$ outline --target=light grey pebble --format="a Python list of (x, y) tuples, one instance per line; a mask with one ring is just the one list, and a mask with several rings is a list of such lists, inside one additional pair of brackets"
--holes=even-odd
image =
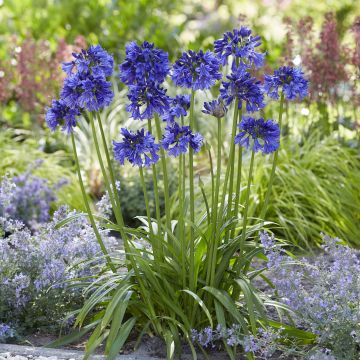
[(11, 357), (11, 353), (10, 352), (6, 352), (4, 353), (0, 353), (0, 357), (1, 356), (5, 358), (10, 358)]
[(0, 360), (7, 360), (7, 358), (0, 355)]
[(24, 356), (18, 355), (16, 355), (12, 357), (11, 360), (28, 360), (28, 358)]

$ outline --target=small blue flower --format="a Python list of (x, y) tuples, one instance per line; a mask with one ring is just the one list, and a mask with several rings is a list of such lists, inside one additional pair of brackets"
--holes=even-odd
[(227, 111), (228, 110), (223, 101), (220, 97), (219, 99), (204, 103), (204, 108), (202, 111), (203, 113), (211, 115), (219, 119), (225, 116), (225, 115)]
[(110, 104), (112, 101), (114, 94), (113, 94), (111, 82), (106, 81), (104, 77), (102, 76), (84, 75), (80, 73), (75, 73), (65, 79), (63, 88), (61, 92), (61, 98), (68, 107), (85, 109), (89, 111), (97, 111)]
[[(277, 150), (279, 146), (280, 140), (280, 130), (278, 124), (271, 120), (265, 121), (263, 118), (257, 119), (250, 117), (244, 117), (238, 126), (240, 131), (235, 138), (235, 143), (246, 148), (250, 148), (256, 152), (260, 150), (265, 154), (268, 154)], [(252, 140), (252, 144), (250, 144), (250, 140)]]
[(180, 58), (174, 63), (172, 70), (172, 78), (175, 84), (180, 87), (191, 88), (194, 90), (201, 90), (208, 89), (214, 85), (216, 81), (221, 79), (222, 75), (219, 71), (220, 63), (216, 56), (212, 52), (208, 51), (205, 53), (201, 50), (197, 52), (189, 50), (188, 52), (184, 52)]
[(128, 99), (132, 102), (126, 106), (126, 110), (131, 113), (131, 117), (136, 120), (151, 119), (155, 113), (162, 115), (168, 111), (169, 107), (169, 98), (166, 94), (166, 89), (163, 88), (153, 83), (154, 84), (143, 84), (129, 85)]
[(260, 81), (253, 77), (246, 71), (246, 67), (241, 66), (233, 68), (231, 75), (227, 76), (228, 82), (222, 82), (223, 87), (220, 90), (220, 95), (222, 99), (224, 99), (226, 105), (230, 105), (233, 100), (237, 98), (238, 100), (238, 108), (241, 109), (243, 100), (246, 104), (246, 111), (251, 112), (259, 111), (259, 110), (265, 107), (263, 90), (260, 85)]
[(61, 123), (63, 125), (62, 129), (64, 132), (71, 133), (76, 125), (76, 117), (80, 115), (80, 110), (77, 108), (70, 108), (61, 100), (53, 100), (52, 105), (47, 111), (45, 118), (47, 124), (53, 133)]
[(264, 62), (265, 54), (255, 51), (255, 48), (261, 45), (261, 40), (260, 36), (252, 36), (251, 33), (252, 32), (249, 28), (245, 27), (241, 27), (240, 29), (234, 29), (233, 32), (225, 32), (223, 39), (216, 40), (214, 43), (214, 52), (218, 55), (221, 60), (223, 65), (226, 65), (229, 56), (234, 55), (235, 57), (240, 59), (241, 63), (246, 64), (252, 65), (253, 64), (258, 68), (262, 66)]
[(186, 153), (189, 145), (191, 146), (195, 153), (199, 152), (201, 148), (203, 142), (203, 138), (201, 134), (192, 132), (189, 126), (181, 126), (175, 122), (173, 124), (166, 127), (165, 132), (163, 136), (162, 144), (165, 150), (167, 150), (169, 155), (176, 157), (182, 153)]
[(169, 123), (173, 123), (175, 120), (175, 118), (180, 118), (181, 116), (185, 116), (187, 115), (187, 111), (190, 107), (190, 95), (186, 94), (184, 95), (176, 95), (176, 97), (171, 99), (170, 102), (170, 106), (168, 111), (164, 114), (162, 118), (163, 120), (168, 122)]
[(126, 57), (124, 62), (119, 67), (121, 81), (128, 85), (141, 84), (149, 82), (160, 84), (163, 82), (170, 69), (168, 54), (162, 50), (154, 47), (154, 45), (145, 41), (139, 46), (136, 42), (132, 41), (126, 45)]
[(275, 99), (279, 99), (279, 90), (283, 92), (284, 95), (287, 100), (294, 100), (297, 98), (302, 99), (308, 95), (309, 82), (304, 78), (304, 74), (300, 68), (296, 68), (287, 66), (283, 66), (276, 70), (275, 70), (273, 75), (265, 75), (264, 84), (264, 88), (266, 92), (271, 98)]
[(123, 165), (126, 159), (134, 166), (145, 167), (151, 166), (149, 165), (156, 163), (159, 159), (158, 151), (160, 150), (160, 145), (155, 143), (155, 139), (149, 132), (145, 133), (143, 129), (139, 130), (135, 133), (128, 130), (122, 127), (121, 132), (123, 136), (123, 142), (117, 142), (113, 141), (115, 159), (122, 165)]
[(112, 56), (99, 45), (94, 46), (90, 46), (87, 50), (82, 49), (80, 53), (72, 53), (75, 60), (68, 62), (64, 62), (62, 66), (63, 70), (68, 76), (72, 74), (74, 69), (76, 69), (78, 73), (89, 74), (96, 76), (102, 76), (107, 77), (112, 75), (113, 71), (114, 61)]

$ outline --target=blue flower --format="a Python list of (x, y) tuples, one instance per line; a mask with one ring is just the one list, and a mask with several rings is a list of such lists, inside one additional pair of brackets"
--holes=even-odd
[(245, 66), (241, 66), (233, 68), (231, 75), (227, 76), (228, 82), (222, 82), (223, 87), (220, 90), (221, 98), (225, 100), (226, 105), (230, 105), (233, 100), (237, 98), (238, 100), (238, 108), (241, 109), (243, 100), (246, 104), (246, 110), (250, 112), (260, 111), (259, 110), (265, 107), (263, 90), (260, 85), (260, 81), (258, 81), (247, 72)]
[(222, 62), (224, 66), (227, 62), (229, 56), (233, 55), (237, 58), (239, 58), (242, 63), (251, 65), (254, 64), (258, 68), (262, 66), (264, 62), (265, 54), (261, 53), (255, 51), (255, 48), (261, 45), (261, 40), (260, 36), (252, 36), (250, 28), (244, 27), (239, 28), (241, 29), (234, 29), (233, 32), (228, 32), (224, 33), (223, 39), (216, 40), (214, 43), (214, 52), (217, 53)]
[(204, 108), (202, 111), (203, 113), (211, 115), (219, 119), (225, 116), (225, 115), (227, 111), (228, 110), (223, 101), (220, 97), (219, 99), (204, 103)]
[(182, 153), (186, 153), (189, 145), (191, 146), (195, 153), (199, 152), (201, 148), (203, 142), (203, 138), (201, 134), (192, 132), (189, 126), (181, 126), (175, 122), (173, 124), (166, 127), (165, 132), (163, 136), (162, 144), (165, 150), (167, 150), (169, 155), (176, 157)]
[(294, 100), (297, 98), (302, 99), (308, 95), (309, 82), (304, 78), (304, 74), (300, 68), (296, 68), (287, 66), (284, 66), (274, 71), (274, 75), (265, 75), (264, 84), (264, 88), (266, 92), (271, 98), (275, 99), (279, 99), (279, 90), (283, 92), (284, 95), (287, 100)]
[(95, 76), (102, 76), (107, 77), (112, 75), (113, 71), (114, 61), (112, 56), (99, 45), (94, 46), (90, 46), (87, 50), (82, 49), (80, 53), (72, 53), (75, 60), (68, 62), (64, 62), (62, 66), (63, 70), (68, 76), (72, 74), (74, 69), (76, 68), (77, 72), (82, 73), (91, 74)]
[[(246, 148), (250, 148), (256, 152), (260, 150), (265, 154), (268, 154), (277, 150), (279, 146), (280, 140), (280, 130), (278, 124), (271, 120), (265, 121), (263, 118), (257, 119), (250, 117), (244, 117), (238, 126), (240, 131), (235, 138), (235, 143)], [(252, 143), (250, 145), (250, 139)]]
[(166, 94), (166, 90), (158, 85), (154, 84), (138, 84), (134, 85), (129, 85), (128, 99), (132, 102), (126, 106), (126, 110), (131, 113), (131, 117), (136, 120), (151, 119), (155, 113), (161, 115), (165, 114), (168, 110), (169, 106), (169, 98)]
[(126, 57), (124, 62), (119, 67), (121, 81), (128, 85), (141, 84), (149, 82), (160, 84), (163, 82), (170, 69), (168, 54), (162, 50), (154, 47), (154, 44), (151, 44), (145, 41), (140, 47), (135, 41), (126, 44)]
[(160, 150), (160, 145), (155, 143), (155, 139), (148, 131), (145, 135), (144, 129), (139, 130), (135, 133), (128, 130), (122, 127), (121, 132), (123, 136), (123, 142), (117, 142), (113, 141), (115, 159), (122, 165), (124, 164), (125, 160), (128, 160), (133, 166), (137, 166), (141, 167), (145, 166), (147, 167), (157, 162), (159, 159), (158, 151)]
[(188, 52), (184, 52), (180, 58), (174, 63), (172, 70), (172, 78), (176, 85), (181, 87), (190, 88), (194, 90), (201, 90), (208, 89), (214, 85), (216, 81), (221, 79), (222, 75), (219, 71), (220, 63), (216, 56), (212, 52), (208, 51), (205, 53), (201, 50), (197, 52), (189, 50)]
[(77, 108), (70, 108), (61, 100), (52, 100), (52, 106), (47, 109), (46, 117), (45, 115), (46, 123), (53, 133), (61, 123), (63, 125), (62, 130), (68, 133), (68, 134), (72, 132), (74, 127), (76, 126), (76, 117), (80, 115), (80, 110)]
[(187, 110), (189, 109), (190, 105), (190, 95), (186, 94), (184, 95), (176, 95), (176, 97), (171, 99), (170, 101), (170, 105), (169, 110), (162, 116), (163, 120), (168, 122), (169, 123), (173, 123), (175, 120), (175, 118), (179, 118), (182, 116), (186, 116), (187, 114)]
[(104, 77), (102, 76), (84, 75), (80, 73), (75, 73), (65, 79), (63, 88), (61, 92), (61, 98), (66, 105), (71, 108), (78, 108), (85, 109), (89, 111), (97, 111), (110, 104), (112, 101), (114, 94), (113, 94), (111, 82), (106, 81)]

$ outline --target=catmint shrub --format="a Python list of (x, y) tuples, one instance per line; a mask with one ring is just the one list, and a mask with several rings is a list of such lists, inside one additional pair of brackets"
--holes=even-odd
[[(73, 217), (71, 221), (60, 227), (55, 226), (61, 221), (71, 216), (76, 215), (76, 211), (70, 212), (66, 207), (60, 207), (54, 214), (52, 221), (41, 225), (36, 233), (32, 233), (29, 228), (17, 221), (9, 219), (0, 218), (0, 227), (6, 228), (6, 236), (0, 236), (0, 323), (9, 326), (20, 334), (26, 333), (35, 329), (46, 329), (46, 331), (57, 331), (60, 327), (64, 327), (63, 321), (68, 313), (81, 307), (83, 302), (82, 290), (75, 279), (88, 277), (91, 282), (91, 277), (97, 273), (98, 266), (102, 263), (103, 259), (92, 228), (85, 216)], [(112, 241), (107, 232), (103, 231), (101, 236), (111, 249)], [(67, 321), (65, 327), (70, 326), (71, 322)]]
[(296, 262), (276, 247), (274, 241), (267, 234), (262, 233), (260, 237), (269, 261), (268, 266), (273, 275), (272, 279), (279, 297), (287, 305), (296, 312), (298, 325), (316, 334), (319, 347), (329, 349), (327, 357), (315, 357), (324, 354), (315, 355), (314, 359), (356, 359), (360, 351), (360, 257), (360, 251), (345, 246), (338, 240), (324, 235), (323, 254), (315, 257), (302, 259)]

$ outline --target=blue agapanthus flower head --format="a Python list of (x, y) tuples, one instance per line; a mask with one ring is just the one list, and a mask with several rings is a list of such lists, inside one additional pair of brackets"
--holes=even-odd
[(235, 139), (235, 143), (246, 148), (250, 148), (256, 152), (261, 151), (265, 154), (271, 153), (277, 150), (279, 146), (280, 140), (280, 129), (278, 124), (271, 120), (267, 120), (267, 121), (262, 118), (258, 119), (251, 117), (243, 117), (242, 121), (238, 125), (240, 132), (236, 135)]
[(202, 111), (203, 113), (211, 115), (219, 119), (225, 116), (226, 113), (228, 109), (221, 98), (208, 102), (204, 102), (204, 108)]
[(222, 88), (220, 88), (220, 97), (224, 100), (226, 105), (228, 105), (238, 98), (238, 108), (241, 109), (242, 107), (242, 102), (245, 102), (247, 112), (253, 112), (258, 111), (265, 107), (264, 96), (260, 81), (255, 78), (251, 76), (246, 67), (242, 66), (234, 67), (231, 74), (227, 78), (229, 81), (222, 82)]
[(170, 105), (168, 111), (163, 115), (162, 119), (167, 122), (170, 123), (174, 122), (176, 118), (180, 118), (181, 116), (185, 116), (187, 115), (187, 111), (190, 107), (190, 95), (188, 94), (185, 94), (181, 95), (176, 95), (175, 98), (170, 99)]
[(113, 141), (114, 151), (114, 157), (122, 166), (127, 159), (133, 166), (143, 167), (147, 167), (157, 162), (159, 159), (158, 151), (160, 150), (160, 144), (155, 143), (155, 139), (149, 132), (145, 133), (144, 129), (139, 130), (135, 133), (130, 131), (125, 128), (121, 128), (121, 133), (123, 136), (123, 141), (119, 142)]
[(61, 92), (61, 98), (68, 107), (75, 108), (85, 109), (89, 111), (97, 111), (108, 105), (112, 102), (114, 94), (113, 94), (111, 82), (106, 81), (104, 76), (85, 75), (79, 72), (71, 75), (65, 79), (63, 88)]
[(175, 122), (172, 124), (167, 126), (164, 133), (162, 143), (163, 148), (168, 151), (168, 154), (175, 157), (179, 156), (182, 153), (186, 153), (189, 146), (193, 149), (195, 153), (199, 152), (201, 148), (203, 141), (203, 137), (198, 133), (192, 133), (190, 126), (181, 126)]
[(77, 108), (71, 108), (66, 105), (63, 100), (53, 100), (51, 107), (47, 109), (45, 119), (48, 126), (53, 133), (59, 125), (62, 125), (62, 130), (67, 133), (71, 133), (76, 125), (76, 117), (80, 115), (80, 110)]
[(128, 85), (141, 84), (148, 82), (160, 84), (162, 83), (170, 70), (170, 66), (167, 52), (157, 48), (152, 44), (145, 41), (140, 45), (133, 41), (126, 45), (126, 57), (124, 62), (119, 67), (121, 81)]
[(266, 92), (271, 98), (275, 99), (279, 99), (279, 91), (283, 91), (284, 97), (288, 100), (294, 100), (297, 98), (302, 99), (308, 95), (309, 82), (304, 78), (304, 74), (300, 68), (296, 68), (288, 66), (283, 66), (276, 70), (275, 70), (273, 75), (265, 75), (264, 84), (264, 88)]
[(188, 88), (195, 90), (202, 90), (211, 88), (217, 80), (219, 80), (223, 77), (219, 71), (220, 63), (215, 54), (209, 51), (204, 53), (202, 50), (196, 52), (189, 50), (188, 52), (184, 52), (178, 60), (174, 63), (172, 70), (172, 79), (177, 86)]
[(151, 119), (155, 113), (162, 115), (168, 111), (169, 107), (169, 98), (166, 94), (166, 89), (165, 89), (154, 83), (147, 84), (141, 84), (129, 85), (129, 89), (128, 98), (131, 102), (126, 106), (126, 110), (131, 113), (131, 117), (136, 120), (140, 120)]
[(215, 41), (214, 44), (214, 51), (219, 57), (223, 65), (227, 64), (229, 56), (233, 55), (234, 57), (239, 59), (242, 64), (246, 64), (250, 65), (254, 64), (258, 68), (263, 66), (265, 54), (256, 51), (255, 48), (261, 45), (261, 40), (260, 36), (252, 36), (252, 31), (248, 28), (243, 26), (238, 29), (234, 29), (233, 32), (225, 32), (223, 38)]
[(72, 74), (74, 69), (78, 72), (84, 74), (90, 74), (96, 76), (101, 76), (108, 77), (112, 75), (113, 71), (114, 61), (112, 56), (105, 50), (99, 45), (94, 46), (90, 46), (87, 50), (82, 49), (80, 53), (73, 53), (74, 60), (69, 62), (64, 62), (62, 66), (63, 70), (68, 76)]

